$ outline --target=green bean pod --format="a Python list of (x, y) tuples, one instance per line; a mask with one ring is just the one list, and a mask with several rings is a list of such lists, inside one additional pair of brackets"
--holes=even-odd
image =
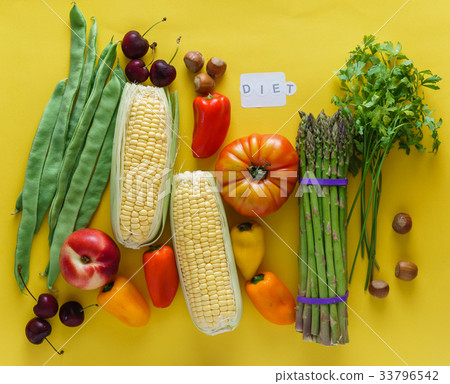
[(111, 67), (115, 64), (117, 43), (112, 44), (103, 62), (102, 62), (96, 76), (93, 89), (85, 106), (72, 138), (66, 149), (59, 173), (57, 183), (57, 188), (51, 206), (49, 214), (49, 244), (51, 244), (54, 230), (61, 208), (63, 204), (73, 171), (84, 144), (86, 136), (99, 103), (106, 82), (111, 72)]
[(91, 82), (91, 85), (90, 90), (92, 89), (94, 82), (96, 76), (101, 63), (104, 62), (105, 58), (111, 47), (113, 43), (112, 38), (111, 40), (105, 47), (100, 54), (99, 58), (94, 70), (93, 78)]
[(117, 62), (117, 63), (115, 68), (112, 73), (113, 76), (117, 76), (119, 80), (121, 83), (121, 88), (123, 89), (128, 80), (124, 72), (120, 66), (119, 61), (118, 59)]
[[(111, 164), (113, 140), (117, 115), (117, 107), (112, 119), (106, 135), (94, 170), (84, 195), (82, 203), (80, 207), (77, 219), (75, 224), (74, 231), (84, 228), (87, 228), (100, 203), (109, 180)], [(50, 266), (50, 262), (48, 262), (46, 269), (42, 276), (48, 276)]]
[(15, 210), (12, 214), (14, 215), (22, 211), (23, 207), (23, 203), (22, 200), (23, 196), (23, 192), (22, 189), (18, 196), (16, 200), (15, 206)]
[(57, 179), (63, 157), (65, 146), (65, 142), (70, 116), (76, 95), (80, 85), (84, 63), (84, 55), (86, 44), (86, 22), (84, 16), (74, 4), (70, 12), (71, 32), (71, 42), (70, 63), (69, 76), (60, 109), (47, 156), (41, 178), (41, 187), (39, 197), (37, 220), (37, 224), (35, 228), (35, 234), (39, 231), (41, 224), (54, 196), (57, 185)]
[(25, 179), (20, 201), (23, 206), (23, 210), (21, 220), (19, 225), (15, 255), (15, 276), (21, 290), (24, 288), (23, 282), (18, 272), (18, 267), (21, 266), (21, 273), (25, 283), (28, 282), (29, 274), (29, 263), (32, 241), (34, 234), (36, 224), (41, 173), (44, 166), (45, 158), (47, 152), (62, 100), (65, 88), (65, 80), (61, 80), (56, 86), (48, 103), (45, 108), (36, 132), (31, 148), (25, 174)]
[(80, 211), (87, 188), (104, 140), (115, 114), (121, 95), (121, 84), (117, 77), (112, 77), (110, 82), (105, 87), (93, 119), (92, 126), (86, 138), (86, 142), (82, 150), (79, 161), (75, 169), (62, 206), (61, 211), (55, 226), (50, 251), (50, 262), (47, 281), (48, 287), (51, 291), (59, 273), (59, 256), (62, 245), (67, 236), (71, 234), (75, 227), (78, 215)]
[[(115, 125), (117, 116), (117, 108), (109, 127), (106, 135), (93, 173), (86, 191), (84, 197), (75, 226), (75, 230), (88, 227), (93, 216), (99, 205), (108, 182), (110, 174), (112, 154), (112, 148), (115, 129)], [(118, 62), (117, 65), (113, 72), (113, 76), (117, 76), (117, 77), (121, 83), (121, 91), (126, 81), (126, 77)]]
[(88, 186), (85, 193), (82, 204), (79, 211), (74, 230), (76, 230), (88, 227), (100, 203), (109, 180), (112, 152), (112, 147), (114, 135), (114, 131), (117, 114), (117, 108), (115, 113), (103, 143), (95, 168)]
[(70, 117), (68, 130), (66, 139), (66, 143), (69, 143), (80, 117), (85, 104), (88, 98), (93, 78), (97, 55), (97, 23), (95, 17), (92, 17), (93, 21), (90, 29), (87, 49), (83, 72), (77, 98), (72, 113)]

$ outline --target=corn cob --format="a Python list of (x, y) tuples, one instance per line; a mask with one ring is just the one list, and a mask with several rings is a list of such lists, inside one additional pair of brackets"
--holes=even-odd
[(212, 173), (197, 171), (192, 173), (186, 172), (174, 176), (171, 203), (171, 223), (174, 245), (181, 284), (189, 311), (193, 321), (199, 330), (207, 334), (212, 335), (233, 330), (238, 324), (242, 315), (242, 302), (237, 274), (232, 249), (227, 222), (220, 195), (217, 191)]
[(126, 83), (119, 107), (114, 141), (111, 180), (112, 189), (111, 208), (113, 233), (117, 241), (129, 248), (139, 248), (156, 242), (162, 233), (168, 209), (173, 165), (176, 149), (176, 139), (178, 131), (178, 107), (176, 94), (169, 96), (165, 89), (151, 86), (146, 86)]

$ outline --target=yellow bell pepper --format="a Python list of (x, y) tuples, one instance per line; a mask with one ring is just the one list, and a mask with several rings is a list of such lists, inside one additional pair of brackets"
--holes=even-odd
[(255, 275), (255, 274), (262, 261), (265, 251), (264, 231), (262, 226), (256, 222), (250, 221), (233, 226), (230, 233), (235, 260), (238, 268), (247, 282)]
[(148, 323), (150, 316), (150, 308), (145, 299), (135, 286), (126, 278), (122, 276), (117, 276), (115, 280), (105, 285), (98, 295), (97, 300), (99, 305), (108, 312), (110, 313), (129, 326), (138, 327), (146, 325)]

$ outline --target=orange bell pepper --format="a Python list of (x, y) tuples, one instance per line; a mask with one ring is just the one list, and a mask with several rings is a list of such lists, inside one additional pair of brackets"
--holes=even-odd
[(126, 278), (122, 276), (117, 276), (115, 280), (105, 285), (98, 295), (97, 300), (98, 304), (104, 309), (116, 317), (121, 321), (129, 326), (138, 327), (146, 325), (148, 323), (150, 316), (150, 308), (145, 299), (135, 286)]
[(247, 294), (258, 311), (269, 321), (275, 324), (284, 325), (295, 323), (295, 301), (293, 295), (284, 284), (280, 281), (276, 275), (270, 272), (263, 272), (254, 276), (251, 280), (246, 283), (245, 287)]

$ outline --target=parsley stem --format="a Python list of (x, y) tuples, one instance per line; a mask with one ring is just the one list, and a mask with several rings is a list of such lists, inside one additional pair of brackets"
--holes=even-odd
[(366, 230), (367, 221), (369, 217), (370, 209), (374, 196), (375, 188), (378, 183), (379, 178), (381, 173), (381, 168), (385, 158), (388, 152), (384, 151), (382, 157), (377, 159), (375, 166), (375, 176), (372, 182), (368, 203), (362, 208), (364, 209), (363, 220), (361, 226), (361, 233), (356, 252), (355, 257), (351, 271), (349, 281), (351, 282), (355, 264), (356, 259), (362, 245), (364, 247), (365, 232)]
[[(347, 221), (347, 225), (349, 222), (351, 217), (359, 196), (360, 195), (365, 184), (365, 180), (369, 171), (369, 167), (365, 166), (362, 173), (361, 178), (361, 182), (357, 192), (354, 199), (350, 210), (348, 216)], [(373, 149), (368, 159), (368, 162), (371, 163), (376, 153), (379, 148), (380, 147), (376, 144)], [(364, 165), (367, 162), (363, 162)]]

